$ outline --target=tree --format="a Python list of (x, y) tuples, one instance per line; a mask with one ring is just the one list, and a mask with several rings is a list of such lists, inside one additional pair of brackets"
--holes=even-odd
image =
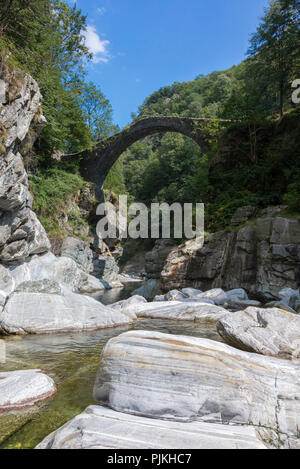
[[(43, 154), (50, 154), (56, 149), (68, 152), (73, 152), (85, 149), (91, 146), (93, 136), (98, 125), (98, 133), (107, 132), (111, 122), (111, 111), (109, 103), (95, 86), (84, 82), (86, 74), (86, 65), (92, 56), (85, 44), (86, 18), (75, 5), (71, 7), (65, 2), (57, 0), (1, 0), (0, 9), (0, 34), (1, 44), (4, 50), (3, 56), (10, 56), (14, 61), (13, 67), (17, 66), (32, 75), (38, 82), (43, 98), (43, 111), (48, 123), (36, 144), (36, 150)], [(90, 126), (92, 117), (95, 118), (95, 112), (87, 112), (86, 103), (97, 102), (101, 109), (102, 115), (101, 123), (97, 105), (98, 122), (94, 121), (92, 130)]]
[(258, 156), (257, 153), (257, 141), (258, 133), (265, 123), (265, 118), (268, 112), (268, 110), (263, 100), (260, 101), (256, 94), (249, 93), (249, 89), (246, 88), (246, 92), (242, 89), (238, 92), (235, 91), (225, 105), (223, 113), (223, 117), (232, 120), (232, 127), (236, 127), (239, 122), (244, 126), (246, 125), (248, 130), (250, 150), (250, 158), (253, 163), (257, 163)]
[(8, 38), (11, 39), (13, 43), (24, 47), (28, 46), (29, 40), (35, 32), (32, 26), (45, 25), (45, 20), (47, 16), (49, 17), (51, 9), (51, 0), (1, 0), (0, 9), (0, 36), (4, 35)]
[(81, 107), (83, 111), (85, 121), (86, 121), (92, 137), (92, 141), (97, 141), (104, 137), (108, 136), (113, 132), (118, 130), (112, 123), (112, 109), (110, 104), (101, 91), (93, 82), (81, 84), (80, 96), (81, 102)]
[(248, 72), (254, 77), (258, 78), (258, 85), (261, 84), (264, 90), (279, 94), (279, 106), (280, 116), (283, 116), (285, 93), (289, 89), (295, 67), (300, 55), (300, 38), (299, 34), (300, 16), (300, 6), (298, 0), (271, 0), (268, 8), (255, 34), (252, 35), (248, 52), (250, 58)]

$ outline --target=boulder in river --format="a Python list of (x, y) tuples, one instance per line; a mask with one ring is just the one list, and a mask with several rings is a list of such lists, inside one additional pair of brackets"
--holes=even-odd
[(218, 322), (217, 327), (218, 332), (226, 343), (242, 350), (283, 358), (300, 358), (300, 316), (285, 311), (277, 308), (265, 309), (250, 307), (244, 311), (240, 311), (233, 314), (229, 314), (224, 317)]
[(185, 288), (181, 290), (184, 295), (190, 298), (197, 298), (197, 296), (203, 293), (203, 291), (198, 289), (190, 288)]
[(89, 406), (86, 410), (43, 440), (35, 449), (113, 449), (117, 448), (128, 449), (266, 449), (265, 445), (257, 437), (255, 429), (250, 427), (230, 426), (208, 423), (197, 422), (183, 423), (152, 419), (116, 412), (108, 408), (100, 406)]
[[(94, 396), (97, 401), (117, 411), (146, 417), (180, 421), (198, 421), (231, 425), (251, 425), (267, 433), (275, 445), (282, 445), (286, 447), (299, 447), (300, 405), (300, 362), (292, 362), (271, 357), (267, 357), (238, 350), (222, 343), (200, 338), (141, 331), (130, 331), (112, 339), (107, 343), (102, 353), (100, 367), (94, 389)], [(278, 438), (275, 442), (274, 433)]]
[(56, 393), (56, 387), (53, 380), (40, 370), (18, 370), (20, 371), (0, 372), (0, 444), (37, 415), (42, 404)]
[(53, 281), (58, 283), (63, 287), (75, 292), (86, 293), (92, 293), (110, 288), (107, 283), (92, 276), (81, 270), (73, 259), (66, 257), (56, 257), (50, 252), (43, 255), (35, 256), (22, 263), (16, 263), (9, 266), (0, 266), (0, 293), (6, 297), (16, 290), (21, 283), (28, 282)]
[(169, 292), (164, 297), (166, 301), (179, 301), (185, 298), (187, 298), (187, 296), (183, 293), (177, 290), (173, 290)]
[(125, 300), (121, 300), (117, 302), (110, 305), (108, 306), (111, 308), (115, 310), (121, 310), (128, 307), (132, 305), (143, 305), (148, 302), (147, 301), (144, 297), (137, 295), (135, 295)]
[(48, 376), (40, 370), (18, 370), (20, 371), (4, 372), (0, 372), (0, 413), (13, 410), (32, 406), (39, 402), (47, 399), (56, 393), (56, 387), (54, 381)]
[(226, 292), (227, 299), (231, 301), (239, 302), (240, 301), (244, 301), (248, 300), (248, 296), (246, 291), (244, 289), (240, 288), (238, 289), (234, 289)]
[(155, 302), (143, 304), (140, 303), (128, 306), (122, 309), (122, 312), (130, 315), (134, 314), (139, 318), (143, 318), (162, 319), (184, 321), (196, 321), (194, 322), (205, 320), (216, 322), (223, 317), (228, 314), (228, 311), (221, 307), (198, 300), (186, 299), (187, 300), (175, 301)]
[(106, 307), (99, 302), (90, 297), (73, 293), (69, 291), (63, 291), (60, 293), (37, 293), (21, 291), (10, 295), (0, 315), (0, 333), (7, 334), (17, 334), (17, 335), (30, 333), (35, 334), (93, 330), (114, 327), (131, 323), (132, 319), (124, 313)]
[(197, 298), (202, 299), (206, 299), (211, 300), (217, 305), (224, 305), (227, 301), (227, 296), (225, 292), (221, 289), (219, 288), (215, 288), (217, 289), (212, 289), (204, 292), (198, 295), (197, 294)]

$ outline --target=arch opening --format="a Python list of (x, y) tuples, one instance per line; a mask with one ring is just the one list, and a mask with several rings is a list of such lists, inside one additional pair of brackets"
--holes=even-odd
[(109, 172), (123, 152), (127, 150), (131, 145), (144, 138), (158, 133), (167, 132), (180, 133), (192, 139), (202, 148), (204, 147), (203, 134), (203, 126), (212, 120), (206, 119), (171, 117), (158, 116), (141, 119), (135, 122), (121, 131), (105, 140), (98, 142), (92, 150), (80, 153), (80, 170), (83, 176), (88, 180), (94, 183), (96, 188), (96, 197), (101, 195), (104, 182)]

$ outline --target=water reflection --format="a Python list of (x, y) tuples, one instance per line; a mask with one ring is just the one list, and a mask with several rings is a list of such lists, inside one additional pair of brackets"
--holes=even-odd
[(109, 290), (93, 295), (94, 298), (99, 301), (105, 305), (107, 305), (118, 302), (118, 301), (126, 299), (130, 296), (131, 292), (139, 288), (142, 284), (142, 282), (140, 282), (136, 281), (132, 282), (129, 281), (125, 283), (123, 288), (116, 288)]

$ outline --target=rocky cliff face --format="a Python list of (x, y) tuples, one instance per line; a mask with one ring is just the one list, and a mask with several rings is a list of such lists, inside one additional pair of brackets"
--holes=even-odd
[(267, 216), (255, 220), (233, 232), (223, 231), (211, 235), (200, 250), (195, 242), (195, 249), (187, 249), (185, 245), (180, 246), (172, 251), (168, 256), (161, 274), (161, 284), (163, 291), (190, 286), (204, 290), (221, 287), (227, 290), (241, 287), (260, 299), (267, 301), (276, 298), (279, 291), (284, 287), (299, 288), (300, 282), (300, 220), (278, 216)]
[(50, 246), (46, 233), (32, 209), (32, 199), (28, 186), (28, 180), (22, 157), (22, 152), (29, 143), (31, 144), (45, 122), (44, 118), (40, 110), (41, 96), (37, 83), (28, 75), (24, 75), (16, 71), (9, 71), (4, 64), (0, 64), (0, 201), (0, 263), (11, 263), (17, 261), (22, 261), (34, 254), (39, 254), (48, 251)]
[(145, 267), (147, 274), (147, 278), (159, 279), (164, 266), (166, 260), (171, 251), (175, 248), (175, 243), (171, 240), (167, 240), (163, 239), (161, 240), (157, 240), (154, 247), (151, 251), (146, 254), (145, 259)]

